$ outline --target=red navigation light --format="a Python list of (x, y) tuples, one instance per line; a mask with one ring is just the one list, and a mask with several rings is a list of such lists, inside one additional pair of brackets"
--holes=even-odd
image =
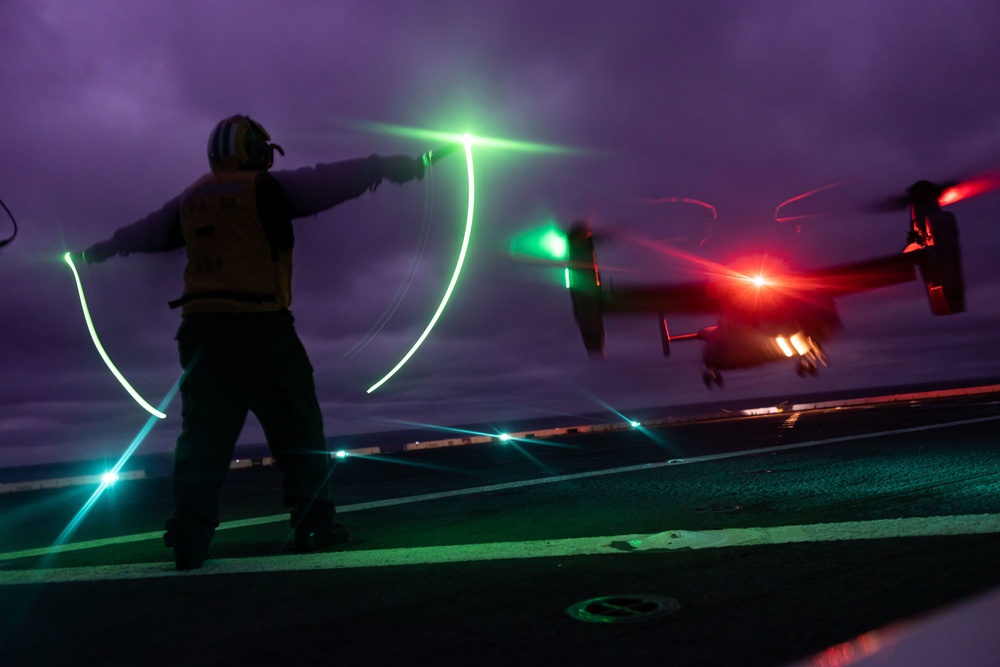
[(754, 288), (779, 287), (787, 279), (788, 270), (787, 265), (777, 258), (767, 255), (756, 255), (739, 260), (730, 266), (731, 275), (734, 279)]
[(728, 268), (726, 275), (730, 286), (728, 290), (734, 304), (744, 308), (755, 308), (776, 303), (791, 286), (788, 269), (784, 262), (774, 257), (766, 255), (757, 255), (740, 260)]

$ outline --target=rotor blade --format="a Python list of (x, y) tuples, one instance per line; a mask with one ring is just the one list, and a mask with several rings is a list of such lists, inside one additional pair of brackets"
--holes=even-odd
[(969, 198), (981, 195), (1000, 188), (1000, 172), (993, 172), (971, 178), (934, 183), (926, 181), (919, 181), (909, 188), (906, 194), (888, 197), (871, 203), (865, 210), (874, 213), (896, 212), (908, 208), (915, 194), (915, 189), (919, 186), (938, 188), (938, 202), (940, 206), (947, 206)]
[(942, 186), (942, 192), (939, 198), (939, 205), (946, 206), (973, 197), (981, 195), (1000, 188), (1000, 173), (991, 173), (965, 180), (961, 182), (949, 184)]
[(872, 202), (864, 207), (864, 211), (870, 213), (893, 213), (907, 209), (909, 205), (909, 197), (904, 195), (888, 197)]

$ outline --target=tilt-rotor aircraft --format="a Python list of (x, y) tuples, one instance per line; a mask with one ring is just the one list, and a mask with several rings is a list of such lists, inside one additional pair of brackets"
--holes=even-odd
[[(695, 282), (625, 287), (604, 285), (598, 265), (592, 230), (578, 221), (568, 232), (569, 253), (566, 274), (575, 316), (587, 351), (595, 358), (605, 357), (605, 314), (656, 313), (663, 354), (669, 356), (672, 342), (691, 340), (703, 341), (704, 381), (707, 387), (723, 386), (722, 372), (791, 360), (798, 375), (815, 375), (818, 367), (828, 362), (822, 346), (841, 326), (835, 303), (835, 298), (916, 280), (923, 281), (933, 315), (951, 315), (965, 311), (965, 292), (956, 217), (940, 207), (976, 193), (955, 184), (944, 186), (921, 180), (910, 187), (905, 196), (893, 199), (893, 205), (910, 211), (911, 227), (903, 253), (797, 273), (789, 272), (777, 260), (761, 256), (728, 268), (715, 278)], [(671, 334), (667, 324), (668, 315), (716, 315), (717, 323), (693, 333)]]

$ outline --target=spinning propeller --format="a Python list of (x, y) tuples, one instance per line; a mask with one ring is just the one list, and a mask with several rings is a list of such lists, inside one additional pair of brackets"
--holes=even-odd
[(902, 211), (913, 205), (925, 205), (936, 200), (938, 206), (947, 206), (1000, 188), (1000, 173), (991, 173), (959, 181), (951, 181), (936, 183), (924, 180), (916, 182), (908, 188), (905, 194), (892, 196), (873, 203), (868, 209), (873, 213)]

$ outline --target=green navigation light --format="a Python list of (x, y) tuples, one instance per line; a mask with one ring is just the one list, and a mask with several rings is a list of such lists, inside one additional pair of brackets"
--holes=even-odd
[(473, 138), (467, 134), (462, 136), (461, 141), (464, 147), (468, 177), (468, 204), (464, 235), (460, 251), (453, 274), (439, 305), (425, 329), (410, 349), (395, 366), (378, 381), (369, 388), (366, 393), (370, 394), (386, 382), (404, 366), (422, 344), (436, 324), (447, 304), (456, 285), (464, 264), (471, 236), (473, 223), (475, 199), (475, 184), (472, 151)]
[(85, 321), (95, 347), (109, 369), (123, 387), (141, 407), (154, 416), (160, 419), (164, 419), (166, 415), (152, 406), (140, 396), (119, 371), (106, 352), (97, 335), (89, 310), (79, 274), (73, 262), (71, 253), (67, 252), (63, 258), (69, 266), (74, 276)]
[(542, 238), (540, 242), (540, 248), (548, 253), (555, 259), (564, 260), (568, 258), (568, 242), (565, 234), (560, 231), (549, 230)]
[(566, 234), (556, 223), (552, 222), (545, 225), (520, 234), (512, 239), (510, 243), (510, 251), (512, 255), (527, 256), (547, 260), (563, 262), (569, 258), (569, 246)]

